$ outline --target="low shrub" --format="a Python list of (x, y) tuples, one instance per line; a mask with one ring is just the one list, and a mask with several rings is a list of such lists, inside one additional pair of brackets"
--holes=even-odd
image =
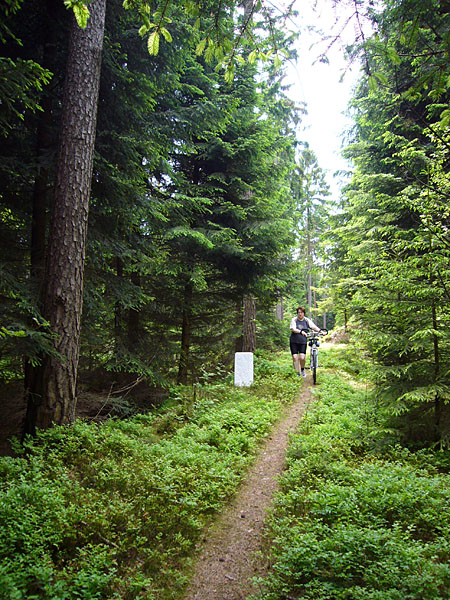
[(288, 456), (288, 468), (283, 476), (271, 522), (273, 571), (266, 580), (260, 581), (263, 590), (257, 600), (280, 600), (288, 598), (323, 600), (443, 600), (450, 597), (450, 497), (449, 453), (425, 451), (414, 453), (397, 445), (382, 449), (374, 441), (374, 431), (379, 425), (374, 403), (369, 401), (366, 390), (352, 383), (345, 383), (338, 376), (322, 373), (319, 399), (306, 416), (297, 435), (293, 437)]
[(264, 380), (259, 375), (251, 388), (235, 388), (228, 383), (198, 385), (193, 388), (175, 388), (167, 404), (155, 414), (139, 415), (123, 420), (115, 419), (99, 424), (77, 421), (72, 427), (57, 427), (40, 433), (37, 439), (27, 441), (19, 458), (0, 458), (0, 597), (10, 600), (121, 599), (166, 600), (179, 597), (186, 580), (185, 572), (196, 543), (213, 515), (236, 490), (260, 441), (280, 415), (284, 404), (293, 399), (297, 383), (276, 371)]

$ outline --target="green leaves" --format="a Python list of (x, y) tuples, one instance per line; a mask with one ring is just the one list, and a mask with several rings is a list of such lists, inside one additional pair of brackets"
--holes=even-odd
[(441, 113), (440, 118), (440, 126), (445, 129), (449, 127), (450, 123), (450, 109), (446, 109)]
[(0, 57), (0, 101), (2, 108), (0, 115), (0, 135), (6, 137), (12, 129), (16, 126), (18, 121), (24, 121), (27, 111), (37, 113), (42, 111), (39, 92), (48, 84), (52, 76), (51, 72), (33, 61), (29, 60), (23, 60), (19, 58), (14, 61), (9, 58)]
[(228, 65), (225, 71), (225, 75), (224, 75), (226, 83), (230, 84), (233, 82), (234, 78), (234, 69), (232, 65)]
[(24, 330), (15, 330), (7, 329), (7, 328), (3, 326), (1, 327), (0, 328), (0, 337), (6, 338), (7, 337), (22, 337), (22, 338), (27, 336), (27, 332)]
[(249, 54), (247, 59), (249, 63), (249, 64), (253, 64), (256, 62), (257, 56), (258, 55), (257, 50), (252, 50)]
[(167, 4), (162, 12), (160, 9), (153, 13), (153, 23), (150, 18), (150, 5), (144, 5), (140, 11), (143, 24), (139, 30), (139, 36), (144, 37), (149, 33), (147, 44), (148, 53), (152, 56), (157, 56), (159, 52), (161, 35), (167, 43), (172, 43), (172, 36), (166, 26), (172, 22), (172, 20), (166, 13), (168, 6)]
[(277, 69), (281, 67), (283, 63), (282, 64), (282, 59), (279, 54), (278, 52), (274, 55), (274, 59), (273, 60), (275, 69)]
[[(429, 440), (436, 436), (448, 437), (448, 425), (432, 423), (428, 416), (446, 396), (450, 380), (446, 367), (450, 343), (449, 328), (450, 290), (448, 216), (449, 171), (448, 167), (450, 111), (448, 105), (448, 80), (450, 69), (446, 59), (448, 47), (444, 37), (449, 31), (450, 17), (436, 10), (433, 1), (409, 3), (407, 20), (404, 2), (385, 5), (378, 18), (378, 35), (370, 37), (365, 44), (368, 75), (364, 77), (353, 101), (355, 119), (354, 144), (347, 152), (354, 162), (354, 176), (347, 189), (344, 224), (337, 233), (341, 271), (336, 271), (336, 295), (347, 300), (345, 309), (352, 312), (361, 329), (359, 337), (377, 367), (373, 374), (379, 395), (390, 411), (403, 414), (395, 423), (401, 431), (423, 427), (422, 440)], [(349, 295), (341, 295), (346, 287)]]
[(172, 36), (168, 30), (164, 27), (161, 27), (160, 32), (166, 41), (166, 42), (171, 43), (172, 41)]
[(147, 43), (148, 50), (150, 55), (155, 56), (158, 54), (159, 50), (159, 46), (160, 34), (158, 30), (155, 30), (149, 35)]
[(402, 61), (401, 58), (393, 46), (388, 45), (386, 48), (387, 55), (392, 64), (396, 65), (400, 65)]
[(74, 14), (78, 24), (82, 28), (86, 28), (89, 16), (89, 11), (86, 5), (82, 3), (78, 3), (73, 5)]
[(196, 48), (196, 52), (197, 56), (201, 56), (203, 53), (206, 47), (208, 40), (207, 38), (204, 38), (197, 44)]
[(202, 231), (180, 226), (178, 226), (169, 230), (166, 235), (166, 239), (171, 240), (178, 238), (183, 238), (186, 240), (191, 240), (200, 246), (209, 249), (213, 249), (214, 245), (208, 237)]
[(66, 8), (72, 9), (77, 22), (80, 28), (84, 28), (87, 26), (87, 22), (89, 17), (89, 10), (86, 3), (82, 0), (64, 0), (64, 5), (65, 3)]
[(259, 61), (263, 63), (272, 61), (275, 69), (279, 69), (283, 63), (282, 56), (284, 50), (274, 52), (271, 50), (264, 52), (259, 49), (253, 49), (248, 53), (243, 55), (238, 48), (234, 47), (231, 40), (224, 40), (220, 43), (215, 42), (211, 37), (205, 37), (197, 43), (195, 51), (198, 57), (204, 54), (205, 59), (208, 64), (215, 60), (217, 63), (216, 71), (221, 71), (224, 67), (224, 76), (227, 83), (233, 82), (236, 65), (242, 65), (246, 63), (254, 65)]
[[(172, 36), (168, 29), (160, 25), (158, 26), (153, 23), (152, 24), (149, 20), (148, 24), (143, 25), (139, 30), (139, 34), (143, 37), (147, 34), (149, 30), (153, 28), (153, 30), (150, 34), (147, 41), (147, 45), (148, 51), (151, 56), (157, 56), (159, 52), (160, 45), (160, 41), (161, 35), (167, 43), (172, 43)], [(166, 19), (167, 23), (171, 20)]]
[(377, 82), (381, 83), (382, 85), (387, 86), (389, 82), (388, 77), (382, 72), (377, 71), (372, 74), (369, 79), (369, 86), (371, 90), (372, 91), (376, 91), (377, 86)]
[(401, 595), (416, 599), (440, 600), (450, 591), (450, 577), (446, 539), (450, 532), (450, 520), (447, 508), (450, 501), (449, 453), (428, 451), (413, 453), (399, 446), (387, 446), (385, 454), (382, 449), (383, 437), (388, 444), (392, 433), (384, 424), (379, 409), (356, 381), (346, 383), (340, 378), (327, 374), (321, 387), (319, 397), (302, 422), (300, 432), (292, 438), (288, 454), (288, 466), (281, 481), (281, 488), (271, 520), (271, 537), (276, 540), (272, 549), (275, 562), (271, 576), (261, 583), (263, 589), (257, 600), (271, 600), (297, 596), (300, 588), (303, 598), (322, 600), (333, 598), (379, 598), (397, 600)]
[(0, 595), (5, 598), (30, 598), (36, 595), (36, 584), (43, 587), (46, 598), (78, 597), (88, 600), (118, 596), (112, 590), (120, 580), (120, 597), (133, 597), (157, 588), (159, 597), (181, 597), (184, 588), (192, 554), (206, 524), (236, 491), (259, 443), (282, 412), (283, 404), (292, 400), (295, 384), (281, 375), (272, 375), (269, 380), (246, 390), (237, 390), (229, 383), (197, 383), (194, 388), (172, 388), (170, 400), (154, 414), (141, 414), (129, 419), (112, 419), (101, 424), (78, 420), (72, 427), (57, 427), (39, 435), (39, 440), (26, 442), (26, 460), (23, 455), (24, 449), (17, 444), (18, 458), (0, 457)]

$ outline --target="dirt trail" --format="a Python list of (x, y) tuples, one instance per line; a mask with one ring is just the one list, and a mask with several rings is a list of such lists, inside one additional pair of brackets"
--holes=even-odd
[(222, 513), (201, 544), (192, 579), (185, 596), (183, 600), (242, 600), (257, 591), (251, 580), (256, 576), (263, 576), (267, 573), (268, 564), (262, 553), (263, 545), (264, 522), (274, 494), (278, 487), (278, 476), (282, 473), (285, 463), (285, 454), (290, 433), (295, 431), (311, 399), (311, 390), (306, 386), (301, 388), (298, 398), (274, 428), (259, 452), (237, 495)]

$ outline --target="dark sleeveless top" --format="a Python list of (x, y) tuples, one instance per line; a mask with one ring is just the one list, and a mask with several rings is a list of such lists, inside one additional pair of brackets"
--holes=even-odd
[[(291, 332), (291, 339), (293, 342), (306, 344), (307, 340), (305, 336), (301, 333), (297, 333)], [(307, 323), (306, 319), (301, 320), (297, 318), (296, 321), (296, 328), (300, 330), (306, 330), (306, 332), (309, 328), (308, 321)]]

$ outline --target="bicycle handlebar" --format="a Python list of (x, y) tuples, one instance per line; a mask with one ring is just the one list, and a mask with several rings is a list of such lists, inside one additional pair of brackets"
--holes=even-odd
[(310, 338), (311, 337), (320, 336), (324, 336), (328, 334), (328, 330), (326, 328), (322, 328), (318, 331), (319, 332), (308, 329), (306, 333), (306, 337)]

